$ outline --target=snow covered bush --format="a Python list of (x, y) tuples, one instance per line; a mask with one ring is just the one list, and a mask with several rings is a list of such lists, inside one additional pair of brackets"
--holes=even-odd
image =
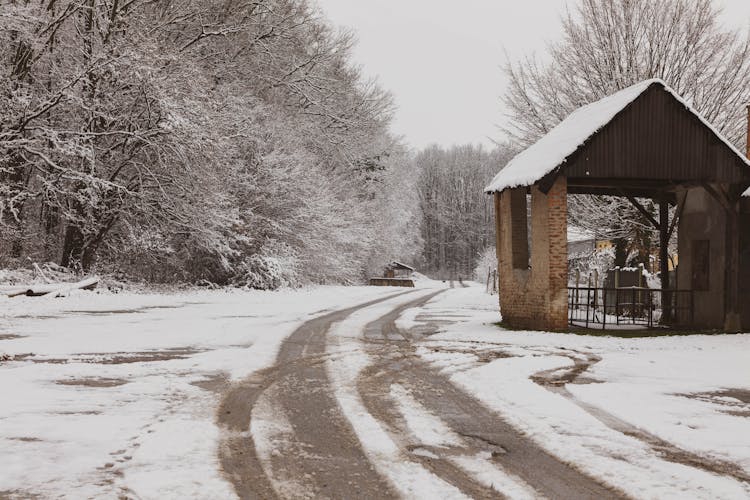
[[(52, 260), (87, 271), (121, 272), (135, 278), (161, 282), (205, 282), (269, 288), (303, 283), (361, 283), (369, 268), (396, 257), (407, 258), (419, 242), (415, 198), (404, 191), (410, 172), (405, 146), (388, 131), (393, 109), (393, 98), (352, 64), (353, 35), (330, 26), (314, 5), (306, 0), (282, 0), (222, 4), (212, 1), (176, 3), (166, 10), (151, 2), (81, 4), (74, 0), (59, 0), (54, 7), (9, 4), (0, 19), (0, 74), (0, 266), (23, 266), (28, 257), (37, 262)], [(206, 25), (223, 36), (205, 36)]]
[(298, 257), (292, 248), (287, 245), (276, 242), (269, 242), (264, 248), (262, 253), (252, 255), (243, 260), (236, 272), (233, 284), (243, 287), (264, 290), (273, 290), (284, 287), (294, 287), (300, 285), (299, 266)]
[(473, 274), (474, 280), (484, 284), (487, 280), (489, 272), (497, 269), (497, 261), (496, 250), (494, 246), (491, 246), (484, 249), (479, 255), (478, 261)]
[(245, 287), (264, 290), (272, 289), (276, 289), (282, 286), (283, 282), (283, 267), (276, 258), (257, 255), (253, 255), (243, 263), (244, 271), (236, 280), (244, 285)]
[(577, 259), (573, 261), (569, 261), (568, 277), (570, 286), (576, 286), (576, 274), (579, 273), (581, 281), (579, 286), (586, 286), (590, 276), (592, 277), (596, 274), (599, 278), (599, 283), (593, 286), (601, 286), (604, 279), (608, 271), (614, 268), (615, 260), (615, 248), (605, 248), (593, 252), (587, 258)]

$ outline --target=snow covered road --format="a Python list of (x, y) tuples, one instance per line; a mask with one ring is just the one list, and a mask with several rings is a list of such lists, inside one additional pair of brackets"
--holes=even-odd
[(205, 292), (180, 295), (82, 295), (51, 301), (22, 299), (0, 303), (0, 352), (12, 357), (0, 369), (0, 498), (104, 498), (267, 498), (272, 497), (549, 498), (750, 498), (750, 465), (749, 335), (730, 335), (625, 339), (530, 332), (508, 332), (497, 327), (496, 298), (485, 296), (480, 287), (456, 288), (433, 282), (413, 291), (371, 287), (327, 287), (291, 292)]

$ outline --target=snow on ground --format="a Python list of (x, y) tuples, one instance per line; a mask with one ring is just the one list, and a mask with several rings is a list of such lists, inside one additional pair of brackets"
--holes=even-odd
[[(438, 448), (457, 447), (465, 446), (461, 437), (454, 433), (438, 416), (433, 414), (417, 401), (408, 389), (395, 383), (391, 388), (390, 395), (396, 403), (398, 410), (402, 414), (411, 434), (422, 445)], [(492, 463), (492, 452), (483, 452), (469, 456), (458, 454), (451, 455), (449, 460), (483, 485), (499, 492), (510, 498), (519, 500), (524, 499), (542, 498), (537, 492), (522, 480), (504, 470), (496, 463)], [(417, 447), (413, 453), (422, 453), (431, 458), (439, 458), (427, 450)]]
[[(368, 412), (356, 388), (357, 379), (362, 371), (372, 363), (371, 356), (366, 353), (362, 343), (362, 334), (366, 325), (387, 313), (395, 306), (419, 298), (415, 293), (405, 297), (396, 298), (356, 312), (333, 327), (328, 351), (333, 355), (327, 362), (327, 368), (334, 386), (335, 395), (344, 414), (350, 422), (368, 457), (379, 472), (389, 479), (395, 490), (406, 498), (466, 498), (460, 491), (416, 462), (401, 450), (378, 420)], [(408, 389), (395, 383), (390, 389), (390, 394), (414, 439), (423, 446), (437, 448), (462, 447), (463, 441), (446, 424), (420, 404)], [(468, 456), (457, 454), (449, 459), (457, 466), (486, 486), (518, 499), (537, 498), (536, 492), (520, 479), (508, 473), (491, 461), (491, 453)], [(410, 453), (437, 458), (430, 450), (417, 447)], [(414, 317), (410, 311), (406, 316)]]
[(46, 497), (89, 498), (121, 495), (148, 498), (233, 498), (233, 488), (219, 475), (216, 448), (220, 433), (214, 422), (221, 382), (239, 379), (272, 364), (282, 341), (303, 321), (315, 315), (402, 291), (389, 288), (359, 287), (321, 287), (307, 290), (275, 292), (208, 291), (169, 295), (103, 294), (81, 292), (65, 299), (17, 298), (0, 301), (0, 352), (16, 358), (0, 366), (0, 497), (39, 495)]
[(466, 498), (461, 491), (402, 454), (399, 448), (376, 418), (368, 412), (357, 391), (356, 382), (360, 372), (371, 363), (371, 357), (361, 348), (360, 337), (365, 325), (386, 314), (396, 306), (419, 298), (415, 293), (402, 297), (398, 297), (355, 312), (343, 321), (335, 324), (331, 331), (331, 340), (327, 350), (332, 356), (327, 360), (326, 364), (334, 389), (334, 393), (343, 413), (350, 422), (362, 445), (364, 451), (374, 466), (384, 477), (388, 478), (396, 491), (408, 498), (428, 498), (455, 499)]
[(280, 477), (273, 475), (272, 458), (293, 453), (295, 449), (290, 445), (294, 438), (294, 429), (282, 409), (273, 403), (276, 390), (276, 386), (272, 386), (262, 393), (252, 411), (250, 431), (262, 467), (267, 477), (272, 478), (276, 491), (281, 498), (309, 498), (309, 494), (305, 493), (310, 491), (305, 482), (306, 477)]
[[(666, 460), (651, 445), (638, 438), (639, 433), (655, 437), (708, 460), (733, 463), (741, 475), (750, 473), (750, 404), (747, 397), (750, 383), (747, 361), (750, 350), (750, 335), (680, 336), (634, 339), (504, 330), (495, 324), (499, 319), (496, 298), (484, 294), (482, 287), (471, 287), (440, 295), (420, 311), (405, 311), (403, 324), (438, 320), (443, 331), (422, 342), (419, 353), (450, 376), (455, 383), (470, 392), (556, 456), (634, 496), (654, 498), (750, 498), (750, 486), (734, 478)], [(586, 384), (566, 384), (570, 397), (531, 381), (531, 375), (562, 373), (575, 365), (573, 361), (594, 363), (582, 376)], [(635, 438), (615, 429), (623, 425), (636, 431)]]
[[(56, 497), (233, 498), (233, 488), (220, 476), (216, 449), (220, 431), (214, 423), (221, 387), (272, 364), (282, 341), (300, 324), (310, 317), (404, 291), (385, 287), (322, 287), (307, 290), (276, 292), (193, 292), (174, 295), (100, 294), (81, 292), (64, 299), (18, 298), (0, 301), (0, 351), (14, 359), (0, 364), (0, 497)], [(420, 342), (419, 354), (556, 456), (636, 497), (671, 498), (750, 498), (750, 487), (732, 477), (665, 460), (644, 435), (716, 463), (729, 463), (741, 474), (750, 474), (750, 374), (747, 369), (750, 335), (689, 336), (632, 339), (504, 330), (494, 324), (498, 319), (496, 298), (486, 295), (481, 285), (447, 290), (419, 310), (407, 310), (397, 324), (406, 329), (431, 321), (443, 331)], [(361, 347), (361, 327), (391, 310), (394, 305), (415, 299), (427, 289), (358, 311), (333, 328), (328, 367), (341, 405), (375, 464), (406, 496), (460, 496), (460, 492), (405, 456), (363, 405), (353, 381), (371, 360)], [(432, 446), (453, 446), (456, 438), (403, 387), (394, 386), (391, 393), (413, 434)], [(535, 494), (483, 456), (456, 458), (456, 464), (477, 478), (518, 498)], [(260, 400), (253, 414), (253, 435), (260, 438), (260, 452), (288, 439), (289, 430), (269, 401)], [(529, 377), (562, 375), (576, 363), (591, 363), (579, 383), (549, 388), (535, 382)], [(304, 489), (304, 478), (289, 478), (288, 492)], [(259, 453), (265, 464), (272, 458)]]
[(390, 396), (395, 401), (400, 412), (403, 416), (410, 431), (423, 445), (439, 447), (461, 446), (461, 439), (450, 428), (437, 417), (433, 415), (417, 401), (408, 389), (399, 384), (393, 384), (390, 389)]

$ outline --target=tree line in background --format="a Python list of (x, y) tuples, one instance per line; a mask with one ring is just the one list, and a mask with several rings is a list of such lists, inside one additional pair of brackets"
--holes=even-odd
[[(478, 261), (487, 248), (495, 248), (494, 209), (493, 198), (483, 192), (493, 177), (512, 157), (510, 147), (500, 146), (492, 150), (486, 150), (480, 146), (462, 145), (444, 149), (436, 146), (428, 147), (416, 154), (414, 161), (415, 170), (418, 174), (418, 189), (421, 218), (421, 234), (423, 246), (421, 267), (429, 274), (442, 279), (473, 279)], [(475, 276), (480, 280), (487, 276)]]
[(388, 132), (393, 106), (390, 94), (364, 78), (351, 62), (352, 34), (334, 30), (306, 0), (52, 0), (43, 3), (21, 0), (0, 1), (0, 174), (0, 266), (22, 265), (28, 261), (52, 261), (86, 271), (95, 267), (155, 281), (207, 281), (265, 288), (309, 282), (355, 282), (395, 255), (409, 260), (420, 251), (419, 240), (411, 237), (418, 223), (406, 148)]
[[(477, 263), (486, 263), (494, 245), (493, 202), (482, 190), (517, 150), (535, 141), (575, 109), (646, 78), (661, 77), (739, 146), (745, 133), (745, 104), (750, 101), (750, 43), (747, 34), (723, 28), (713, 0), (580, 0), (563, 19), (564, 39), (549, 46), (547, 58), (506, 62), (510, 85), (504, 97), (511, 141), (490, 151), (477, 146), (429, 147), (414, 154), (388, 132), (394, 105), (389, 94), (364, 77), (351, 61), (352, 35), (333, 29), (306, 0), (53, 0), (43, 4), (20, 0), (0, 0), (0, 95), (0, 267), (25, 265), (29, 261), (53, 261), (86, 271), (95, 268), (155, 281), (206, 281), (267, 288), (304, 283), (356, 283), (394, 258), (415, 263), (427, 273), (446, 279), (472, 276)], [(621, 198), (575, 196), (570, 199), (570, 222), (618, 245), (618, 257), (648, 258), (652, 231), (639, 212)]]
[[(425, 269), (444, 277), (469, 276), (474, 268), (472, 264), (481, 263), (474, 274), (477, 279), (485, 279), (492, 249), (482, 253), (483, 248), (494, 244), (490, 199), (481, 194), (482, 187), (512, 158), (510, 151), (517, 151), (535, 142), (576, 109), (646, 79), (661, 78), (687, 100), (739, 148), (743, 150), (747, 124), (745, 107), (750, 101), (750, 39), (748, 33), (726, 28), (721, 24), (718, 3), (712, 0), (580, 0), (562, 18), (564, 38), (549, 46), (543, 59), (530, 56), (518, 61), (507, 61), (504, 68), (510, 84), (503, 98), (509, 125), (505, 131), (511, 142), (490, 153), (466, 146), (444, 150), (428, 148), (417, 155), (424, 248), (423, 253)], [(652, 225), (628, 200), (620, 197), (575, 195), (569, 197), (569, 223), (615, 244), (612, 265), (648, 265), (658, 238)], [(657, 218), (656, 206), (649, 200), (639, 200)], [(678, 234), (675, 230), (672, 243), (673, 248)]]

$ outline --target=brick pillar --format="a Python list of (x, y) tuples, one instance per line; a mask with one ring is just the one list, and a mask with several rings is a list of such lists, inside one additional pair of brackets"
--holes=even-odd
[(503, 228), (501, 210), (501, 192), (495, 192), (493, 196), (494, 200), (495, 231), (496, 235), (496, 256), (497, 262), (498, 284), (497, 282), (498, 290), (498, 301), (502, 302), (502, 288), (500, 285), (500, 277), (503, 270), (501, 262), (501, 258), (503, 255), (502, 243), (503, 244), (502, 232)]
[(528, 260), (522, 260), (528, 251), (525, 209), (521, 210), (521, 200), (525, 201), (525, 189), (509, 189), (495, 195), (495, 209), (497, 236), (498, 273), (500, 304), (504, 322), (513, 327), (547, 330), (567, 330), (567, 181), (562, 176), (547, 194), (542, 193), (535, 185), (532, 189), (531, 224), (531, 269), (527, 265)]
[(567, 180), (564, 176), (560, 176), (546, 196), (547, 204), (549, 240), (547, 250), (549, 256), (548, 313), (548, 329), (557, 330), (568, 329), (568, 313), (567, 290), (568, 279), (567, 230)]

